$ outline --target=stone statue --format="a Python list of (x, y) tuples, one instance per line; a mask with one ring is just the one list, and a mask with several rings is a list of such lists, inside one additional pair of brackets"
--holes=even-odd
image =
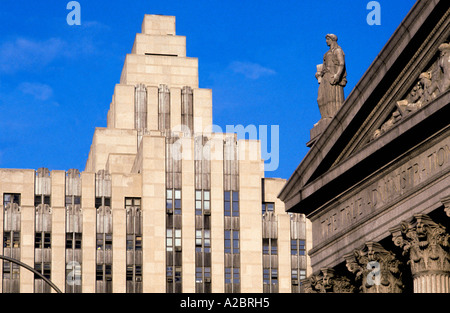
[(439, 60), (438, 62), (440, 71), (442, 76), (441, 80), (440, 89), (441, 92), (444, 92), (450, 89), (450, 44), (448, 43), (444, 43), (439, 46), (440, 55)]
[(317, 66), (317, 72), (315, 76), (318, 80), (319, 84), (318, 98), (317, 100), (322, 119), (327, 118), (332, 118), (344, 102), (344, 93), (343, 88), (347, 85), (345, 61), (345, 55), (342, 49), (337, 43), (338, 37), (333, 34), (326, 34), (326, 42), (330, 49), (325, 54), (323, 60), (323, 64)]

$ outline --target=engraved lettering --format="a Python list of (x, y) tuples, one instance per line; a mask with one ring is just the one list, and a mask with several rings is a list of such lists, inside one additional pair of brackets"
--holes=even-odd
[(331, 236), (349, 226), (357, 223), (362, 217), (370, 214), (376, 210), (387, 208), (390, 202), (397, 200), (412, 189), (425, 182), (438, 172), (444, 170), (449, 164), (449, 144), (444, 144), (428, 150), (404, 163), (386, 175), (344, 201), (338, 204), (322, 217), (321, 222), (322, 234), (323, 240)]

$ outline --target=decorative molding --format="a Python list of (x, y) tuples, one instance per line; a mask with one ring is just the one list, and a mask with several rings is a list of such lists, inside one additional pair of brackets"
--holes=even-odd
[(349, 254), (344, 257), (346, 260), (346, 265), (349, 271), (356, 274), (356, 281), (361, 281), (360, 291), (364, 293), (401, 293), (404, 287), (402, 280), (401, 262), (396, 257), (394, 253), (386, 250), (378, 242), (367, 242), (362, 248), (354, 250), (354, 252)]
[(439, 54), (434, 62), (426, 71), (421, 73), (416, 81), (416, 82), (404, 99), (397, 101), (396, 108), (388, 119), (372, 135), (371, 140), (374, 140), (395, 126), (396, 123), (406, 116), (414, 112), (427, 105), (432, 101), (445, 92), (450, 89), (450, 44), (446, 42), (439, 45)]
[(319, 273), (311, 275), (310, 277), (302, 281), (304, 293), (355, 293), (355, 288), (347, 277), (338, 275), (336, 274), (334, 269), (322, 268)]
[(446, 233), (446, 228), (440, 224), (435, 223), (429, 216), (422, 214), (415, 214), (410, 220), (402, 222), (400, 225), (390, 230), (392, 234), (394, 244), (402, 248), (404, 255), (409, 255), (409, 259), (408, 264), (410, 265), (413, 278), (430, 273), (445, 273), (450, 274), (450, 265), (449, 242), (450, 234)]

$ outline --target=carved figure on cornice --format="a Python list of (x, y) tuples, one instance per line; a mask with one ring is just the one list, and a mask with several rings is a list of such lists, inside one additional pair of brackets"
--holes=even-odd
[(438, 64), (439, 64), (439, 68), (442, 76), (441, 78), (440, 91), (443, 92), (447, 91), (450, 87), (450, 44), (448, 43), (442, 43), (439, 48), (440, 52), (440, 56)]
[(364, 293), (402, 293), (404, 286), (402, 282), (402, 273), (400, 269), (402, 263), (396, 258), (395, 254), (384, 249), (379, 243), (373, 242), (368, 242), (360, 249), (354, 250), (354, 252), (345, 256), (346, 261), (346, 265), (349, 271), (356, 274), (356, 281), (361, 281), (360, 291)]
[(317, 66), (317, 71), (315, 76), (318, 80), (319, 84), (318, 96), (317, 100), (322, 119), (327, 118), (331, 118), (335, 115), (337, 111), (342, 105), (344, 101), (344, 91), (343, 89), (347, 83), (346, 74), (345, 55), (341, 47), (337, 43), (338, 39), (336, 35), (332, 34), (326, 34), (326, 42), (330, 49), (325, 54), (323, 58), (323, 64)]
[[(429, 70), (420, 74), (418, 82), (408, 95), (405, 100), (398, 101), (398, 105), (404, 108), (408, 111), (414, 111), (424, 105), (436, 98), (440, 94), (446, 91), (450, 88), (450, 44), (444, 43), (439, 46), (439, 55), (436, 62), (435, 61)], [(417, 96), (420, 95), (420, 100)]]
[(375, 130), (371, 138), (373, 140), (391, 128), (401, 119), (406, 115), (419, 109), (437, 97), (442, 93), (450, 89), (450, 43), (444, 43), (439, 46), (439, 55), (437, 59), (427, 71), (421, 73), (415, 85), (414, 86), (404, 99), (397, 101), (397, 109), (393, 112), (391, 117), (383, 123), (381, 127)]
[(393, 127), (401, 118), (402, 117), (399, 111), (397, 110), (395, 110), (392, 114), (390, 118), (378, 129), (375, 131), (372, 138), (374, 139), (380, 136), (387, 131)]

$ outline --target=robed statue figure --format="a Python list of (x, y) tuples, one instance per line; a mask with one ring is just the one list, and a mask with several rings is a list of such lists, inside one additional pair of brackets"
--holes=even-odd
[(345, 61), (345, 55), (342, 49), (337, 43), (337, 36), (333, 34), (326, 34), (326, 42), (330, 49), (325, 54), (323, 60), (323, 64), (318, 65), (316, 76), (320, 85), (319, 86), (318, 96), (317, 100), (322, 118), (332, 118), (344, 102), (344, 92), (343, 88), (347, 85)]

